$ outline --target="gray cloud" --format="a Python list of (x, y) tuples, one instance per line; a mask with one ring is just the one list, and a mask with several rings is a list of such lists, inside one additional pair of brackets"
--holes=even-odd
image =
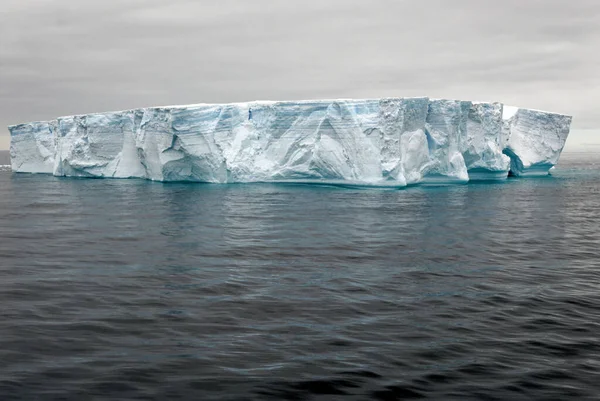
[[(403, 96), (426, 96), (502, 101), (510, 104), (574, 114), (574, 134), (569, 144), (600, 143), (600, 118), (595, 105), (600, 103), (600, 3), (596, 0), (505, 0), (501, 2), (474, 0), (430, 0), (426, 2), (406, 0), (251, 0), (189, 1), (135, 0), (0, 0), (0, 125), (51, 118), (55, 116), (156, 105), (272, 99)], [(0, 149), (8, 147), (8, 131), (0, 130)]]

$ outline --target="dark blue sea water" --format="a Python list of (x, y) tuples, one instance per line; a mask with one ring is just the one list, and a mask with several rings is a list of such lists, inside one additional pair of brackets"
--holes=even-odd
[(600, 155), (565, 154), (553, 177), (448, 187), (393, 190), (354, 189), (318, 186), (164, 184), (138, 180), (71, 179), (0, 172), (0, 400), (244, 400), (248, 399), (337, 400), (397, 400), (421, 398), (447, 400), (598, 400), (600, 388)]

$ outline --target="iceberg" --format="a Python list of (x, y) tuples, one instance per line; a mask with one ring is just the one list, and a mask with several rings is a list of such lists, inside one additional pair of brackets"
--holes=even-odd
[(158, 181), (185, 181), (215, 183), (279, 182), (318, 183), (392, 187), (422, 184), (459, 184), (474, 180), (504, 180), (510, 174), (520, 176), (546, 174), (557, 162), (569, 132), (571, 117), (552, 113), (503, 106), (504, 104), (423, 98), (346, 99), (303, 101), (261, 101), (225, 104), (198, 104), (182, 106), (154, 107), (121, 111), (61, 117), (51, 121), (29, 123), (11, 126), (11, 164), (13, 172), (48, 173), (56, 176), (110, 178), (140, 178)]

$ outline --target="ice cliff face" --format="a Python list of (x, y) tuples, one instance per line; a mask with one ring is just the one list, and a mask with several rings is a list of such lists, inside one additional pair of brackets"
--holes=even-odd
[(56, 144), (55, 146), (55, 121), (51, 122), (33, 122), (9, 127), (11, 134), (11, 145), (10, 149), (11, 163), (12, 170), (17, 172), (38, 173), (53, 173)]
[(557, 163), (566, 142), (572, 120), (570, 116), (512, 107), (506, 107), (504, 113), (504, 153), (510, 157), (510, 173), (517, 176), (527, 176), (546, 175), (551, 167)]
[(287, 182), (332, 183), (399, 187), (422, 183), (463, 183), (475, 179), (505, 179), (510, 167), (515, 175), (547, 172), (557, 161), (568, 134), (571, 117), (522, 109), (503, 113), (503, 105), (498, 103), (475, 103), (457, 100), (436, 100), (425, 98), (387, 98), (383, 99), (286, 102), (256, 102), (232, 104), (205, 104), (152, 108), (64, 117), (51, 121), (10, 126), (12, 171), (23, 172), (52, 173), (57, 176), (143, 178), (160, 181), (191, 181), (217, 183), (250, 182)]
[(469, 177), (473, 180), (482, 179), (505, 179), (509, 170), (510, 159), (502, 153), (503, 125), (502, 115), (503, 113), (503, 105), (499, 103), (473, 103), (469, 109), (467, 127), (467, 137), (462, 149), (469, 173)]
[(427, 137), (428, 159), (423, 182), (454, 182), (463, 183), (469, 180), (468, 171), (463, 153), (466, 148), (467, 137), (468, 117), (471, 103), (457, 100), (430, 100), (425, 128)]

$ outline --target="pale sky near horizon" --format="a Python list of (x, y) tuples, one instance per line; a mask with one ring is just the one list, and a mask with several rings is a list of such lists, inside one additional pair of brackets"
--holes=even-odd
[(66, 115), (172, 104), (258, 100), (424, 96), (492, 101), (573, 115), (574, 119), (566, 149), (600, 150), (600, 53), (600, 0), (505, 0), (501, 2), (485, 0), (301, 0), (212, 0), (0, 0), (0, 150), (9, 148), (8, 125)]

